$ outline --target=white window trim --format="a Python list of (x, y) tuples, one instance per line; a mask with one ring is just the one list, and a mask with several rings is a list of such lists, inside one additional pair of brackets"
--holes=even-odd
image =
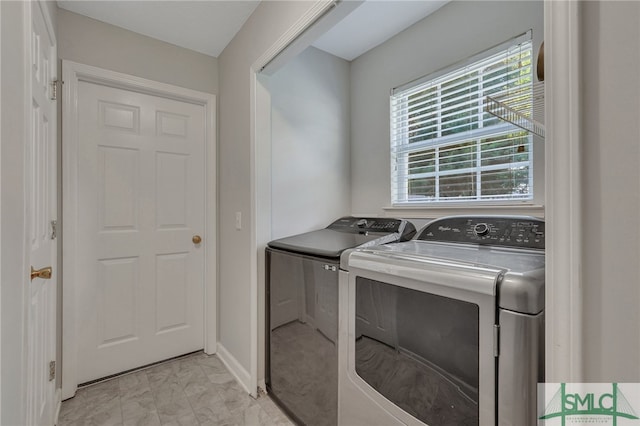
[[(435, 217), (434, 212), (446, 211), (455, 214), (465, 214), (468, 209), (480, 209), (489, 213), (507, 213), (536, 215), (540, 217), (544, 217), (544, 207), (541, 202), (544, 197), (543, 183), (536, 177), (544, 172), (544, 158), (534, 146), (545, 142), (531, 133), (529, 144), (531, 151), (529, 162), (531, 172), (529, 178), (529, 183), (532, 189), (530, 197), (519, 199), (487, 199), (483, 200), (471, 199), (467, 200), (445, 199), (440, 199), (436, 201), (394, 201), (391, 193), (391, 205), (383, 208), (385, 214), (394, 215), (410, 215), (406, 217)], [(448, 74), (455, 74), (469, 65), (481, 62), (516, 45), (531, 41), (532, 61), (536, 52), (531, 29), (525, 33), (475, 55), (467, 59), (393, 89), (392, 94), (405, 91), (429, 81), (435, 81)], [(405, 192), (409, 179), (397, 179), (392, 172), (391, 183), (392, 192)], [(470, 140), (482, 138), (482, 131), (475, 130), (462, 134), (456, 134), (456, 139), (467, 135)], [(401, 153), (394, 154), (393, 150), (399, 148), (391, 146), (392, 169), (394, 165), (394, 155), (408, 155), (400, 148)], [(521, 130), (515, 126), (504, 122), (501, 130)], [(496, 127), (491, 133), (500, 129)]]
[(502, 214), (532, 216), (543, 218), (545, 217), (545, 209), (544, 205), (516, 201), (508, 204), (504, 203), (473, 203), (443, 203), (444, 205), (439, 205), (427, 207), (421, 206), (391, 206), (383, 208), (385, 217), (401, 217), (409, 219), (434, 219), (442, 217), (454, 215), (477, 214)]

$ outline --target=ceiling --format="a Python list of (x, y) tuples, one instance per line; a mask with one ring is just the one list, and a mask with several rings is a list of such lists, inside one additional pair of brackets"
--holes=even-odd
[[(215, 57), (219, 56), (258, 5), (260, 0), (238, 0), (232, 1), (210, 0), (184, 0), (178, 1), (138, 0), (134, 1), (124, 0), (111, 1), (93, 0), (57, 0), (58, 6), (64, 9), (144, 35)], [(448, 0), (396, 1), (368, 0), (358, 7), (354, 11), (327, 33), (318, 39), (313, 45), (318, 48), (345, 59), (352, 60), (438, 9)]]
[(57, 4), (61, 8), (141, 34), (217, 58), (258, 5), (259, 1), (242, 0), (238, 1), (220, 1), (216, 0), (202, 1), (184, 0), (180, 1), (148, 0), (127, 1), (77, 0), (62, 1), (58, 0)]
[(373, 48), (386, 41), (403, 30), (434, 12), (448, 2), (448, 0), (433, 0), (411, 1), (397, 0), (393, 1), (367, 0), (330, 30), (313, 43), (313, 46), (339, 57), (350, 61)]

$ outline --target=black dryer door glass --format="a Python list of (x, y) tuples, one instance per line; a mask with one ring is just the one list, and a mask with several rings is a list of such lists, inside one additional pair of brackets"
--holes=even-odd
[(479, 375), (479, 307), (475, 304), (376, 281), (357, 276), (356, 284), (355, 366), (357, 374), (378, 392), (411, 415), (429, 425), (448, 426), (477, 426), (479, 422), (478, 395)]

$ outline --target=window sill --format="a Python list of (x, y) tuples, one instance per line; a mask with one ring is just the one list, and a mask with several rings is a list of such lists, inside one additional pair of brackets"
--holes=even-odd
[(386, 207), (382, 208), (386, 216), (401, 217), (411, 219), (433, 219), (453, 215), (523, 215), (544, 218), (545, 210), (543, 205), (519, 203), (520, 204), (482, 204), (474, 205), (466, 204), (430, 206), (402, 205)]

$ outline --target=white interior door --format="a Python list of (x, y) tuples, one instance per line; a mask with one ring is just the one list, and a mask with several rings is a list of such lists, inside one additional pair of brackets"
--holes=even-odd
[(78, 128), (78, 181), (76, 318), (77, 336), (77, 384), (203, 348), (204, 340), (204, 242), (195, 243), (196, 235), (204, 236), (205, 220), (205, 110), (203, 106), (84, 81), (79, 81), (77, 94)]
[(55, 367), (56, 317), (56, 278), (57, 261), (56, 244), (52, 230), (52, 222), (56, 217), (56, 163), (57, 159), (56, 124), (56, 103), (51, 98), (51, 83), (54, 78), (57, 63), (55, 39), (48, 29), (40, 3), (33, 2), (29, 7), (31, 11), (31, 63), (30, 104), (31, 108), (30, 127), (25, 167), (28, 193), (26, 213), (26, 230), (28, 243), (30, 247), (30, 265), (41, 273), (31, 277), (27, 300), (27, 416), (26, 421), (28, 425), (53, 425), (56, 404), (54, 372)]

